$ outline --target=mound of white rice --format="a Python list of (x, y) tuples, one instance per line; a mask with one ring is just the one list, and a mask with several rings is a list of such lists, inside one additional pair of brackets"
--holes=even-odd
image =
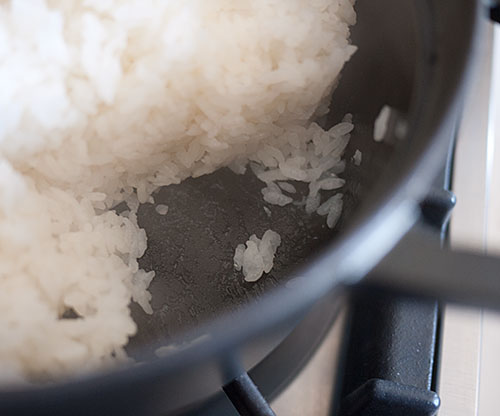
[[(241, 169), (249, 154), (262, 163), (269, 158), (266, 146), (279, 146), (290, 133), (298, 143), (314, 114), (325, 112), (325, 103), (342, 67), (356, 49), (349, 42), (349, 26), (355, 22), (352, 0), (193, 0), (175, 1), (147, 0), (8, 0), (0, 2), (0, 373), (4, 378), (53, 378), (126, 360), (123, 348), (136, 329), (128, 307), (131, 298), (151, 314), (147, 288), (154, 274), (139, 270), (137, 260), (146, 248), (146, 235), (137, 225), (135, 214), (139, 202), (150, 201), (151, 194), (157, 187), (179, 182), (186, 177), (202, 175), (228, 164)], [(295, 178), (301, 160), (288, 160), (279, 168), (285, 176)], [(121, 216), (109, 209), (125, 199), (131, 210)], [(63, 319), (68, 310), (78, 315), (78, 319)], [(268, 192), (268, 199), (277, 200), (275, 187)]]

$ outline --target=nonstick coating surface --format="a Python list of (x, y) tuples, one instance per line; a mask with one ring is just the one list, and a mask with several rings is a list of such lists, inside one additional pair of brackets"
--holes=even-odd
[[(328, 230), (324, 217), (306, 215), (303, 207), (291, 205), (284, 207), (273, 206), (265, 203), (260, 192), (265, 185), (250, 172), (238, 176), (228, 169), (222, 169), (212, 174), (161, 189), (155, 196), (156, 203), (169, 205), (169, 213), (165, 216), (159, 215), (152, 204), (144, 204), (139, 211), (139, 224), (147, 230), (148, 248), (140, 263), (145, 270), (155, 270), (156, 276), (150, 287), (154, 312), (152, 316), (146, 316), (136, 304), (132, 304), (133, 316), (139, 327), (138, 333), (131, 341), (128, 347), (130, 353), (158, 342), (168, 343), (171, 338), (255, 298), (276, 285), (286, 284), (289, 272), (317, 251), (340, 232), (391, 158), (394, 146), (374, 142), (372, 138), (373, 123), (382, 105), (389, 104), (404, 114), (408, 112), (419, 51), (415, 37), (417, 32), (414, 8), (403, 2), (382, 1), (376, 2), (359, 0), (357, 4), (358, 24), (353, 28), (352, 39), (359, 50), (344, 69), (339, 86), (334, 94), (331, 114), (320, 121), (327, 128), (340, 121), (346, 112), (353, 113), (355, 129), (345, 155), (347, 169), (343, 175), (347, 180), (347, 186), (340, 191), (344, 193), (344, 212), (335, 230)], [(254, 232), (259, 238), (269, 227), (282, 236), (273, 270), (255, 283), (246, 283), (241, 273), (234, 270), (232, 258), (237, 245), (246, 241)], [(357, 148), (364, 154), (361, 166), (354, 166), (350, 159)], [(373, 16), (379, 14), (385, 3), (391, 4), (377, 25), (373, 25)], [(269, 218), (263, 207), (268, 206), (272, 213)]]

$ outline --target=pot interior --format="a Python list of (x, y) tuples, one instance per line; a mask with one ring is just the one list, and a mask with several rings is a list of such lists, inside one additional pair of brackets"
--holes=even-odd
[[(357, 0), (356, 7), (358, 21), (352, 30), (352, 42), (360, 48), (344, 68), (339, 84), (333, 95), (330, 114), (317, 121), (327, 128), (339, 122), (346, 113), (352, 113), (355, 127), (345, 155), (347, 166), (342, 176), (348, 181), (342, 191), (344, 195), (344, 211), (334, 231), (328, 228), (324, 217), (306, 214), (303, 208), (291, 204), (284, 207), (264, 203), (260, 190), (265, 186), (249, 171), (243, 175), (238, 175), (227, 169), (161, 189), (155, 196), (155, 202), (169, 206), (169, 214), (163, 217), (157, 213), (153, 205), (145, 204), (139, 209), (139, 224), (147, 230), (148, 248), (140, 263), (145, 270), (155, 270), (156, 276), (151, 285), (153, 315), (146, 315), (137, 304), (132, 304), (133, 316), (138, 325), (138, 333), (129, 343), (128, 352), (133, 355), (140, 351), (150, 353), (160, 344), (167, 345), (172, 339), (236, 308), (257, 299), (264, 293), (277, 286), (286, 284), (291, 272), (342, 232), (398, 151), (405, 144), (376, 143), (373, 139), (373, 124), (382, 106), (389, 105), (397, 110), (404, 117), (409, 116), (420, 54), (417, 15), (413, 1), (369, 0)], [(245, 282), (241, 273), (234, 270), (232, 260), (236, 246), (246, 241), (251, 234), (261, 235), (270, 228), (279, 233), (282, 239), (272, 271), (253, 284)], [(362, 153), (362, 162), (359, 167), (350, 160), (358, 148)], [(265, 205), (272, 211), (269, 217), (264, 210)], [(299, 188), (304, 193), (307, 187)]]

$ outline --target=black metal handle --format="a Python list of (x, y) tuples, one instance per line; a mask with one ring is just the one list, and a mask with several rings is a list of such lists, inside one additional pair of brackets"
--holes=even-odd
[(500, 0), (483, 0), (489, 10), (489, 14), (491, 19), (496, 22), (500, 24)]
[(244, 373), (222, 388), (225, 393), (241, 416), (276, 416), (275, 414), (257, 387), (248, 375), (247, 373)]
[(412, 230), (395, 248), (370, 274), (366, 281), (405, 293), (436, 298), (448, 301), (500, 309), (500, 258), (491, 257), (476, 253), (449, 250), (440, 248), (438, 244), (431, 243), (428, 235), (423, 230)]

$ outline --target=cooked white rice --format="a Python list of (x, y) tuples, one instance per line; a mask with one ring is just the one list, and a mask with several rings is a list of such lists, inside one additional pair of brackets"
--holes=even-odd
[[(347, 114), (341, 122), (326, 131), (315, 123), (298, 131), (288, 132), (271, 145), (267, 145), (255, 155), (250, 155), (252, 172), (267, 185), (261, 190), (264, 201), (270, 204), (284, 206), (293, 203), (305, 206), (306, 213), (311, 214), (315, 212), (319, 215), (326, 216), (326, 225), (333, 230), (341, 216), (343, 205), (343, 193), (336, 193), (321, 204), (321, 191), (333, 191), (345, 186), (345, 180), (336, 176), (345, 169), (345, 161), (341, 159), (350, 138), (350, 133), (354, 128), (351, 114)], [(236, 248), (233, 260), (235, 269), (243, 272), (246, 281), (255, 282), (271, 270), (276, 248), (263, 243), (257, 237), (253, 234), (245, 245), (240, 243)], [(294, 200), (292, 196), (299, 197), (295, 186), (283, 179), (309, 183), (309, 193), (304, 203)], [(278, 242), (277, 246), (281, 245), (281, 239), (277, 233), (267, 230), (262, 239), (263, 242), (271, 235)], [(264, 207), (265, 212), (270, 216), (269, 208)], [(291, 196), (285, 195), (282, 191), (287, 192)], [(265, 262), (265, 258), (272, 260)]]
[[(306, 213), (311, 214), (316, 212), (320, 215), (327, 215), (329, 212), (321, 213), (320, 208), (322, 195), (320, 191), (330, 191), (337, 190), (345, 185), (345, 180), (337, 176), (345, 170), (345, 162), (342, 158), (346, 147), (350, 139), (350, 134), (354, 128), (352, 114), (346, 114), (341, 122), (326, 131), (315, 123), (311, 123), (307, 128), (294, 126), (271, 145), (267, 145), (255, 155), (251, 155), (250, 159), (254, 161), (251, 165), (252, 170), (257, 177), (267, 185), (261, 190), (264, 201), (270, 204), (284, 206), (291, 204), (304, 205)], [(342, 205), (342, 194), (339, 194), (335, 212), (328, 216), (326, 222), (329, 228), (334, 228), (340, 216)], [(300, 202), (295, 185), (284, 180), (309, 183), (309, 192), (304, 203)], [(288, 195), (283, 194), (284, 190)]]
[(390, 118), (391, 114), (391, 109), (388, 105), (384, 105), (381, 109), (374, 123), (373, 137), (375, 141), (379, 142), (383, 141), (387, 133)]
[(156, 212), (160, 215), (165, 215), (168, 213), (169, 209), (170, 208), (166, 205), (162, 204), (158, 204), (155, 208)]
[(356, 166), (360, 166), (362, 161), (362, 152), (358, 149), (357, 149), (354, 154), (352, 158), (353, 162)]
[(263, 235), (261, 240), (254, 233), (245, 244), (239, 244), (236, 248), (233, 260), (235, 269), (243, 272), (245, 281), (252, 282), (259, 280), (264, 273), (269, 273), (274, 265), (274, 257), (277, 249), (281, 243), (281, 238), (279, 234), (269, 229)]
[(286, 182), (278, 182), (278, 186), (284, 191), (288, 193), (295, 194), (297, 191), (294, 185), (290, 183)]
[[(356, 49), (349, 42), (349, 26), (355, 22), (352, 0), (187, 0), (183, 1), (95, 0), (8, 0), (0, 2), (0, 370), (4, 376), (25, 378), (56, 377), (93, 369), (127, 359), (123, 348), (137, 329), (128, 309), (131, 298), (151, 314), (147, 288), (155, 273), (139, 270), (137, 260), (146, 250), (146, 234), (137, 225), (135, 213), (141, 202), (153, 202), (150, 195), (157, 187), (177, 183), (188, 176), (200, 176), (227, 164), (241, 173), (249, 156), (272, 172), (267, 182), (295, 179), (316, 183), (331, 164), (330, 156), (346, 145), (342, 139), (332, 147), (328, 138), (348, 136), (350, 120), (327, 134), (309, 121), (316, 111), (324, 114), (326, 101), (344, 63)], [(301, 148), (308, 137), (318, 143), (314, 163), (294, 155), (294, 148)], [(268, 185), (267, 200), (283, 205), (289, 202), (281, 188)], [(131, 210), (120, 215), (108, 209), (125, 200)], [(75, 311), (80, 319), (61, 319), (67, 310)], [(261, 254), (264, 272), (269, 268), (270, 256)]]

